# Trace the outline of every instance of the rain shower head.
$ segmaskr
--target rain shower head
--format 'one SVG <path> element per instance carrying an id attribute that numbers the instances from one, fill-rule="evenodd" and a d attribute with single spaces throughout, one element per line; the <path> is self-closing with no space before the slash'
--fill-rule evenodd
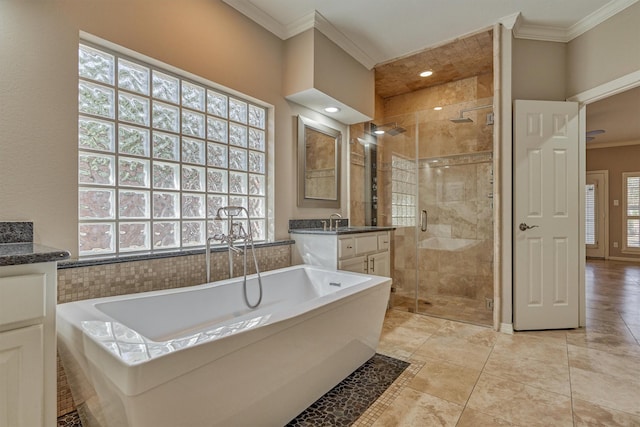
<path id="1" fill-rule="evenodd" d="M 386 131 L 386 133 L 392 136 L 395 136 L 402 133 L 406 132 L 406 129 L 397 125 Z"/>
<path id="2" fill-rule="evenodd" d="M 467 123 L 472 122 L 474 121 L 470 118 L 460 116 L 462 117 L 454 118 L 450 119 L 451 122 L 456 123 Z"/>
<path id="3" fill-rule="evenodd" d="M 450 119 L 451 122 L 459 124 L 460 123 L 470 123 L 474 121 L 471 118 L 462 116 L 464 113 L 468 112 L 482 109 L 493 108 L 493 105 L 489 104 L 460 110 L 459 115 L 459 117 L 454 118 Z"/>
<path id="4" fill-rule="evenodd" d="M 395 136 L 400 134 L 406 132 L 406 129 L 400 126 L 395 122 L 391 123 L 387 123 L 382 125 L 376 125 L 373 123 L 371 123 L 371 128 L 374 134 L 379 135 L 387 134 L 391 136 Z"/>

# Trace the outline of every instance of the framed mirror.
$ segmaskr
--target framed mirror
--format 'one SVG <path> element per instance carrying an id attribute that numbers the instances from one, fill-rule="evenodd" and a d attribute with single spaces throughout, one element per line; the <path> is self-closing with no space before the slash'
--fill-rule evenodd
<path id="1" fill-rule="evenodd" d="M 328 208 L 340 208 L 341 183 L 340 179 L 341 153 L 341 132 L 335 129 L 299 115 L 298 120 L 298 207 Z"/>

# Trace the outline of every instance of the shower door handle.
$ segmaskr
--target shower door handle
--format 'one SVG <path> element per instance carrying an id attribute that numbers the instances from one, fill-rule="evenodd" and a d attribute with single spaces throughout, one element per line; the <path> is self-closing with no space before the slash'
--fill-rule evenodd
<path id="1" fill-rule="evenodd" d="M 427 231 L 428 219 L 428 215 L 426 210 L 422 210 L 421 213 L 421 231 L 423 232 Z"/>

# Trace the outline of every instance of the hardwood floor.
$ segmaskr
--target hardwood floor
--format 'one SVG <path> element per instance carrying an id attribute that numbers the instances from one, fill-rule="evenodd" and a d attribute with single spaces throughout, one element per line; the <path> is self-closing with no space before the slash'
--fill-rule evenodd
<path id="1" fill-rule="evenodd" d="M 595 332 L 616 332 L 627 337 L 633 337 L 640 345 L 640 263 L 629 263 L 616 261 L 594 260 L 587 260 L 586 271 L 587 330 Z"/>

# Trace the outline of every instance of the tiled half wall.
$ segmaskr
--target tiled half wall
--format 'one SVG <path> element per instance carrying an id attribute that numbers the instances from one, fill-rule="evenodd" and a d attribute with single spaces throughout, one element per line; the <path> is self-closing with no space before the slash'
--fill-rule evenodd
<path id="1" fill-rule="evenodd" d="M 87 299 L 191 286 L 205 283 L 205 259 L 203 254 L 192 255 L 80 267 L 58 269 L 58 304 Z M 291 251 L 290 244 L 256 247 L 256 254 L 261 272 L 291 266 Z M 74 411 L 75 407 L 64 370 L 58 357 L 58 417 Z M 228 253 L 224 251 L 211 253 L 211 281 L 226 279 L 229 275 Z M 234 276 L 243 275 L 242 256 L 234 255 Z M 247 252 L 247 261 L 249 272 L 254 274 L 255 270 L 251 252 Z"/>

